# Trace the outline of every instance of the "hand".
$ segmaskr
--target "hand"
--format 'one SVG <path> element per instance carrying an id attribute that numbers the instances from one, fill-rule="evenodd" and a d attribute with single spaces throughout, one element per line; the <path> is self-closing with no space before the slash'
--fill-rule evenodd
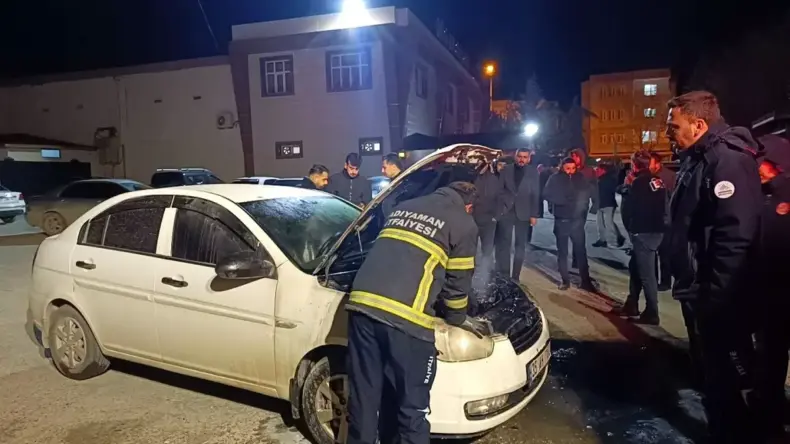
<path id="1" fill-rule="evenodd" d="M 478 319 L 467 316 L 462 324 L 458 325 L 458 327 L 469 332 L 482 339 L 485 336 L 489 336 L 493 334 L 493 329 L 489 321 L 482 319 Z"/>
<path id="2" fill-rule="evenodd" d="M 531 217 L 529 221 L 530 221 L 530 225 L 534 227 L 537 223 L 537 218 L 533 217 Z"/>

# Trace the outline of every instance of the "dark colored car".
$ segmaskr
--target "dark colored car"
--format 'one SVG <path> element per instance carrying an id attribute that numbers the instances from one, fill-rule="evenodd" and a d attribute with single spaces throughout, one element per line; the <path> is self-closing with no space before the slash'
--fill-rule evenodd
<path id="1" fill-rule="evenodd" d="M 225 183 L 208 169 L 200 168 L 175 168 L 173 169 L 157 169 L 151 178 L 151 186 L 155 188 L 160 188 L 176 186 L 214 184 Z"/>

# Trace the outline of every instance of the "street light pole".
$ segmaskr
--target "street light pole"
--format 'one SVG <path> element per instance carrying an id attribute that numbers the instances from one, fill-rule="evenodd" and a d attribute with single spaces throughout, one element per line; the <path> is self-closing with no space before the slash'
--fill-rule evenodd
<path id="1" fill-rule="evenodd" d="M 493 113 L 493 77 L 492 75 L 489 79 L 489 95 L 490 113 Z"/>

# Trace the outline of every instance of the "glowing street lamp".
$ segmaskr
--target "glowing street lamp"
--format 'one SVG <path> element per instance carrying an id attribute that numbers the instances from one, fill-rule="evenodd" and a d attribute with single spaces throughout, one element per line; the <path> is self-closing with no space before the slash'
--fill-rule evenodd
<path id="1" fill-rule="evenodd" d="M 495 63 L 487 63 L 484 67 L 484 72 L 485 76 L 489 78 L 489 93 L 490 113 L 493 113 L 493 81 L 497 71 Z"/>
<path id="2" fill-rule="evenodd" d="M 523 129 L 523 133 L 527 138 L 531 138 L 535 136 L 538 132 L 539 131 L 539 127 L 536 123 L 532 122 L 530 122 L 525 125 Z"/>

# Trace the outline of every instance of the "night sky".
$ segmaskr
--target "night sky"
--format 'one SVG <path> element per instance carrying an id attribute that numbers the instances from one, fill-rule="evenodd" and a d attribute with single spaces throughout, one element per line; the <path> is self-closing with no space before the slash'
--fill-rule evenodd
<path id="1" fill-rule="evenodd" d="M 751 30 L 768 25 L 790 7 L 789 0 L 414 0 L 368 0 L 370 6 L 392 5 L 409 7 L 433 30 L 435 18 L 440 17 L 475 61 L 493 59 L 499 61 L 501 76 L 497 81 L 495 96 L 513 97 L 522 92 L 527 78 L 535 72 L 547 98 L 567 104 L 579 91 L 579 83 L 591 74 L 645 68 L 673 67 L 681 78 L 701 52 L 732 43 Z M 3 0 L 0 9 L 0 78 L 116 66 L 213 55 L 226 51 L 232 24 L 279 19 L 330 12 L 338 8 L 339 0 L 202 0 L 220 47 L 218 52 L 205 25 L 197 0 Z"/>

